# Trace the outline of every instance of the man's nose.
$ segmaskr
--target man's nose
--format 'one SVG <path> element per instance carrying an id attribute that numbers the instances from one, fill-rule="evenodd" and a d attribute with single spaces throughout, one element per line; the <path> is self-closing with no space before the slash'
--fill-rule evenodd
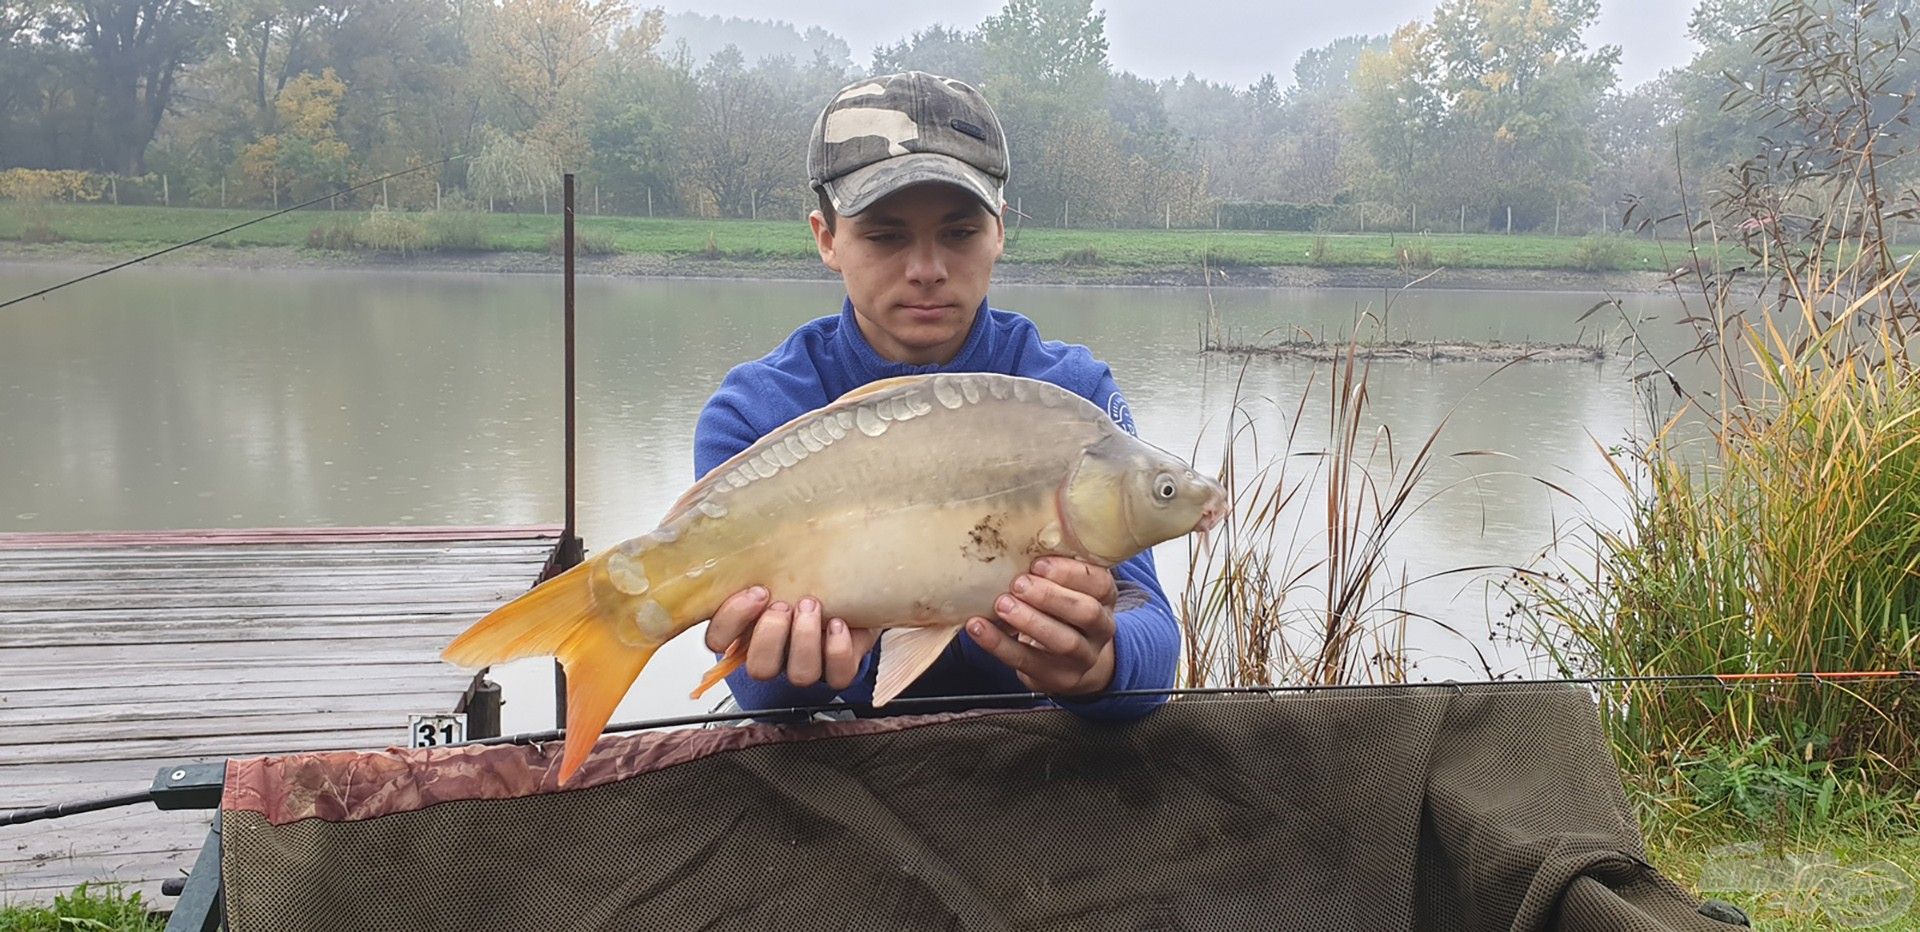
<path id="1" fill-rule="evenodd" d="M 930 242 L 924 242 L 913 246 L 908 258 L 908 278 L 913 284 L 923 286 L 943 284 L 947 278 L 944 263 L 937 244 Z"/>

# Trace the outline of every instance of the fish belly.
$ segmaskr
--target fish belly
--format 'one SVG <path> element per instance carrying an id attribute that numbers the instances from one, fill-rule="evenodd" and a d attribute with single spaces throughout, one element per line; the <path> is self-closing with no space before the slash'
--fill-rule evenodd
<path id="1" fill-rule="evenodd" d="M 998 499 L 913 508 L 867 517 L 810 537 L 788 538 L 798 551 L 790 551 L 768 583 L 775 599 L 792 601 L 810 595 L 819 600 L 825 613 L 862 628 L 957 625 L 974 616 L 993 617 L 993 603 L 1042 551 L 1042 534 L 1056 519 L 1049 495 L 1043 503 L 1030 495 L 1023 500 Z"/>

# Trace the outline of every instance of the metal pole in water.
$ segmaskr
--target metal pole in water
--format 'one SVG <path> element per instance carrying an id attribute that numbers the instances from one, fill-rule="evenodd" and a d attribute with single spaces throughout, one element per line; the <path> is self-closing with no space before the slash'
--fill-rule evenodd
<path id="1" fill-rule="evenodd" d="M 563 285 L 564 325 L 564 527 L 556 556 L 556 572 L 578 565 L 583 560 L 583 547 L 577 535 L 575 508 L 575 221 L 574 174 L 566 173 L 563 177 L 563 244 L 564 262 Z M 567 685 L 564 669 L 556 658 L 554 662 L 555 711 L 555 727 L 565 728 L 567 713 Z"/>
<path id="2" fill-rule="evenodd" d="M 574 175 L 568 172 L 564 177 L 564 355 L 565 429 L 565 533 L 570 538 L 576 535 L 575 504 L 575 222 Z"/>

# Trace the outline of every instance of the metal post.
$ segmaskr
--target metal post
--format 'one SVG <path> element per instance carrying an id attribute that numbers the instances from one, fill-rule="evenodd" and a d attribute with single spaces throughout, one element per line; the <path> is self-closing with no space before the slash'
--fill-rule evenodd
<path id="1" fill-rule="evenodd" d="M 566 173 L 563 177 L 563 240 L 564 262 L 563 285 L 564 322 L 564 526 L 553 570 L 558 572 L 579 564 L 583 558 L 583 545 L 577 534 L 575 507 L 575 228 L 574 174 Z M 557 728 L 565 728 L 567 715 L 566 678 L 563 667 L 555 659 L 555 720 Z"/>
<path id="2" fill-rule="evenodd" d="M 575 222 L 574 175 L 569 173 L 564 176 L 564 282 L 563 289 L 564 311 L 564 377 L 566 438 L 565 443 L 565 500 L 564 523 L 566 536 L 573 537 L 577 531 L 575 504 Z"/>
<path id="3" fill-rule="evenodd" d="M 477 679 L 465 704 L 467 719 L 467 738 L 474 739 L 498 737 L 501 733 L 502 690 L 499 684 L 484 679 L 484 671 Z"/>

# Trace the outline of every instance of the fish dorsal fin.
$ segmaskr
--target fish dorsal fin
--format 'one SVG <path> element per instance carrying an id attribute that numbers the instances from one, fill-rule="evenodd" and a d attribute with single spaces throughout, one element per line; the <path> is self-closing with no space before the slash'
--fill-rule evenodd
<path id="1" fill-rule="evenodd" d="M 833 408 L 855 400 L 901 386 L 925 381 L 932 376 L 921 374 L 891 377 L 874 381 L 851 390 L 838 397 L 828 407 Z"/>
<path id="2" fill-rule="evenodd" d="M 907 627 L 887 629 L 882 635 L 873 703 L 875 707 L 883 706 L 897 696 L 916 679 L 938 658 L 960 630 L 959 625 L 944 625 L 935 627 Z"/>
<path id="3" fill-rule="evenodd" d="M 799 424 L 853 404 L 865 397 L 926 380 L 929 375 L 907 375 L 878 380 L 851 390 L 823 407 L 804 412 L 764 435 L 754 443 L 710 470 L 689 488 L 674 503 L 660 521 L 663 525 L 679 517 L 725 477 L 726 473 L 758 454 L 773 442 Z"/>

